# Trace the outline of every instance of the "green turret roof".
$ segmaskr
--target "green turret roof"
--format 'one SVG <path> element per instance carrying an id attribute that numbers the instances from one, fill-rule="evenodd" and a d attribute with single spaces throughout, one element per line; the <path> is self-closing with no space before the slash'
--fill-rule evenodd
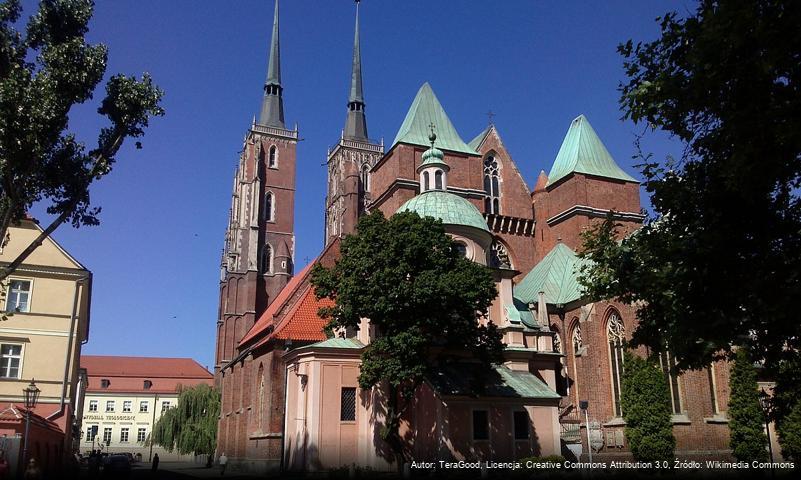
<path id="1" fill-rule="evenodd" d="M 580 115 L 573 120 L 564 139 L 548 177 L 548 185 L 552 185 L 568 175 L 575 172 L 633 182 L 638 181 L 622 170 L 612 157 L 584 115 Z"/>
<path id="2" fill-rule="evenodd" d="M 393 148 L 397 143 L 404 143 L 425 146 L 430 146 L 429 136 L 431 123 L 437 126 L 437 143 L 439 148 L 446 150 L 474 155 L 479 155 L 476 151 L 465 143 L 452 124 L 439 101 L 427 81 L 419 90 L 392 144 Z"/>
<path id="3" fill-rule="evenodd" d="M 459 225 L 472 227 L 489 232 L 486 221 L 483 216 L 475 206 L 467 200 L 450 192 L 438 190 L 429 190 L 410 199 L 399 208 L 397 212 L 408 211 L 416 212 L 422 217 L 428 216 L 442 220 L 443 224 L 450 225 Z"/>
<path id="4" fill-rule="evenodd" d="M 440 150 L 432 146 L 429 150 L 425 151 L 422 156 L 422 162 L 417 170 L 419 171 L 427 167 L 434 166 L 438 166 L 442 167 L 447 170 L 449 170 L 449 166 L 447 164 L 444 160 L 444 153 Z"/>
<path id="5" fill-rule="evenodd" d="M 538 302 L 538 292 L 544 292 L 546 304 L 566 304 L 582 298 L 582 288 L 578 281 L 579 271 L 583 261 L 578 257 L 574 251 L 562 243 L 558 243 L 525 277 L 515 289 L 514 297 L 527 304 Z"/>

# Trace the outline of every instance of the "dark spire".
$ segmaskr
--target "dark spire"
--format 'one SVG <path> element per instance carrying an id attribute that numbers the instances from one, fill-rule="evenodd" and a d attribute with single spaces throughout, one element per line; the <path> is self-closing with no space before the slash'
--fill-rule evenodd
<path id="1" fill-rule="evenodd" d="M 348 111 L 344 133 L 344 137 L 361 140 L 367 140 L 367 131 L 362 81 L 359 30 L 359 6 L 360 0 L 356 0 L 356 17 L 354 41 L 352 64 L 352 71 L 350 89 L 348 104 Z"/>
<path id="2" fill-rule="evenodd" d="M 280 63 L 279 19 L 279 0 L 275 0 L 274 18 L 267 76 L 264 88 L 264 95 L 259 120 L 259 124 L 276 127 L 285 128 L 283 108 Z"/>

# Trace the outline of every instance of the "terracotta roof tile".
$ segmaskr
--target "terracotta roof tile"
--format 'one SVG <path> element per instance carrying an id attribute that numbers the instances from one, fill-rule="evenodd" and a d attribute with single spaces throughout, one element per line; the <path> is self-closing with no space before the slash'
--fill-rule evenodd
<path id="1" fill-rule="evenodd" d="M 276 328 L 270 336 L 279 339 L 288 339 L 308 341 L 321 341 L 327 338 L 323 330 L 328 322 L 318 316 L 318 312 L 319 308 L 333 306 L 334 302 L 327 298 L 319 300 L 315 296 L 313 287 L 309 286 L 292 310 Z"/>
<path id="2" fill-rule="evenodd" d="M 155 378 L 161 377 L 172 378 L 180 377 L 197 378 L 213 378 L 212 374 L 194 360 L 189 358 L 139 357 L 129 356 L 82 355 L 80 361 L 81 367 L 86 369 L 88 376 L 136 377 Z"/>

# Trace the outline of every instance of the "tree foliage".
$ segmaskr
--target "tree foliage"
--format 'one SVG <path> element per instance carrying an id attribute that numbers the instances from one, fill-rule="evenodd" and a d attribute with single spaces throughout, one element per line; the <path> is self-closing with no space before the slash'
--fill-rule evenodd
<path id="1" fill-rule="evenodd" d="M 645 359 L 626 351 L 625 356 L 625 369 L 622 377 L 621 406 L 626 424 L 625 433 L 630 449 L 635 459 L 648 462 L 663 461 L 670 461 L 674 460 L 675 439 L 673 435 L 671 402 L 669 389 L 664 373 L 657 362 L 653 358 Z"/>
<path id="2" fill-rule="evenodd" d="M 761 461 L 768 460 L 767 438 L 764 432 L 764 413 L 760 404 L 756 370 L 747 349 L 741 347 L 737 352 L 731 369 L 730 380 L 730 396 L 728 409 L 730 436 L 730 447 L 735 457 L 742 461 Z"/>
<path id="3" fill-rule="evenodd" d="M 399 422 L 411 396 L 431 369 L 448 357 L 461 356 L 478 359 L 484 367 L 501 358 L 502 346 L 500 334 L 494 324 L 481 325 L 479 316 L 485 315 L 497 294 L 494 282 L 488 269 L 463 257 L 445 232 L 441 222 L 430 217 L 422 218 L 415 213 L 400 212 L 387 220 L 379 210 L 359 219 L 356 234 L 345 237 L 341 245 L 341 257 L 330 270 L 317 264 L 312 271 L 312 280 L 318 298 L 331 298 L 336 306 L 320 310 L 332 329 L 345 328 L 358 329 L 363 318 L 367 318 L 378 333 L 363 353 L 359 383 L 362 390 L 385 384 L 387 388 L 387 422 L 383 435 L 400 459 L 401 445 L 398 436 Z"/>
<path id="4" fill-rule="evenodd" d="M 150 118 L 164 113 L 159 104 L 163 94 L 146 73 L 139 79 L 118 74 L 110 77 L 105 85 L 106 92 L 97 111 L 108 120 L 108 125 L 99 131 L 96 147 L 88 149 L 69 130 L 69 115 L 73 106 L 87 102 L 106 73 L 107 49 L 105 45 L 88 43 L 85 37 L 94 7 L 92 0 L 41 0 L 37 12 L 31 15 L 24 33 L 15 29 L 23 13 L 20 0 L 0 1 L 0 240 L 7 243 L 9 226 L 19 222 L 34 203 L 46 200 L 48 213 L 57 216 L 43 234 L 10 265 L 0 270 L 0 280 L 5 278 L 57 227 L 68 220 L 74 226 L 98 224 L 99 208 L 91 206 L 89 185 L 111 171 L 117 153 L 126 138 L 142 136 Z"/>
<path id="5" fill-rule="evenodd" d="M 181 454 L 213 454 L 216 447 L 217 430 L 220 411 L 220 395 L 217 389 L 208 385 L 201 384 L 196 386 L 180 389 L 177 406 L 169 409 L 161 415 L 154 426 L 150 438 L 153 444 L 162 446 L 169 452 L 176 450 Z"/>
<path id="6" fill-rule="evenodd" d="M 782 422 L 777 425 L 777 429 L 782 452 L 783 456 L 796 462 L 801 461 L 801 402 L 796 402 L 788 414 L 782 418 Z"/>
<path id="7" fill-rule="evenodd" d="M 650 196 L 653 212 L 641 230 L 617 243 L 615 226 L 611 220 L 588 233 L 584 256 L 593 261 L 585 270 L 583 280 L 592 296 L 621 299 L 638 306 L 639 327 L 633 334 L 633 345 L 646 345 L 656 350 L 669 343 L 681 367 L 702 368 L 722 352 L 730 355 L 732 345 L 747 345 L 773 368 L 781 357 L 801 347 L 801 334 L 794 299 L 801 298 L 801 206 L 798 195 L 801 184 L 801 40 L 801 2 L 791 0 L 721 1 L 704 0 L 685 19 L 673 12 L 660 18 L 661 37 L 650 43 L 627 42 L 619 47 L 628 78 L 621 86 L 621 106 L 627 119 L 666 132 L 684 144 L 682 158 L 659 161 L 640 151 L 645 188 Z"/>

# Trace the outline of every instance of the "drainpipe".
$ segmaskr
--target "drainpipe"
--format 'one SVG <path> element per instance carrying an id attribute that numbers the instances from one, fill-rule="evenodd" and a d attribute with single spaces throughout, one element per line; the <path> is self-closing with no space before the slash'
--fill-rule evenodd
<path id="1" fill-rule="evenodd" d="M 153 445 L 152 434 L 154 429 L 155 423 L 156 410 L 158 402 L 159 397 L 157 393 L 154 396 L 154 406 L 153 410 L 150 435 L 149 456 L 149 462 L 153 463 L 152 462 L 153 452 Z"/>
<path id="2" fill-rule="evenodd" d="M 76 336 L 75 327 L 78 317 L 78 304 L 80 297 L 81 286 L 83 286 L 85 281 L 89 279 L 91 274 L 82 277 L 75 281 L 75 290 L 72 311 L 69 334 L 68 344 L 65 356 L 65 365 L 62 383 L 62 387 L 59 410 L 48 416 L 47 419 L 49 420 L 63 413 L 71 363 L 71 355 L 74 337 Z M 69 428 L 72 429 L 70 424 Z"/>

